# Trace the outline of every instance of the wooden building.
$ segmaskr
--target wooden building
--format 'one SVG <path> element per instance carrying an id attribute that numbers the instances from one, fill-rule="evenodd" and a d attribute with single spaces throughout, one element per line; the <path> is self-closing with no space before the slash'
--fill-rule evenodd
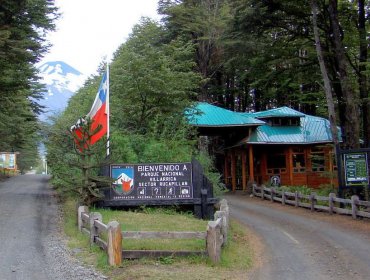
<path id="1" fill-rule="evenodd" d="M 216 166 L 223 174 L 226 186 L 232 190 L 247 190 L 248 182 L 255 182 L 268 185 L 275 184 L 290 186 L 306 186 L 315 188 L 325 185 L 337 185 L 336 170 L 332 138 L 329 121 L 323 118 L 307 115 L 287 107 L 283 107 L 255 113 L 244 113 L 234 112 L 205 103 L 198 103 L 189 116 L 190 123 L 198 128 L 203 149 L 207 149 L 215 158 Z"/>

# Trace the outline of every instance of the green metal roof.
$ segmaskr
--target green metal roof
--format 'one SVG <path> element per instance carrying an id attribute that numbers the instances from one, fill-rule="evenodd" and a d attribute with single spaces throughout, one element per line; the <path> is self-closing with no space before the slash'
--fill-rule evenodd
<path id="1" fill-rule="evenodd" d="M 329 121 L 323 118 L 308 115 L 304 115 L 305 117 L 300 117 L 300 126 L 274 126 L 264 125 L 259 127 L 253 132 L 249 138 L 245 143 L 254 144 L 304 144 L 325 143 L 332 142 L 332 135 L 330 129 L 330 125 Z"/>
<path id="2" fill-rule="evenodd" d="M 285 106 L 284 106 L 282 107 L 281 107 L 264 111 L 257 112 L 253 113 L 245 113 L 249 115 L 247 116 L 252 116 L 256 118 L 260 118 L 279 117 L 305 117 L 306 115 L 300 112 Z"/>
<path id="3" fill-rule="evenodd" d="M 264 122 L 250 116 L 240 113 L 235 112 L 212 105 L 204 102 L 199 102 L 201 103 L 197 103 L 195 107 L 187 110 L 187 117 L 190 124 L 195 126 L 204 127 L 220 127 L 243 126 L 255 126 L 264 124 Z"/>
<path id="4" fill-rule="evenodd" d="M 328 143 L 333 141 L 330 129 L 330 124 L 328 120 L 323 118 L 304 114 L 288 107 L 284 107 L 253 113 L 243 113 L 230 111 L 207 103 L 198 103 L 192 108 L 187 110 L 187 117 L 190 124 L 199 127 L 225 127 L 248 126 L 257 126 L 250 136 L 241 141 L 236 145 L 247 144 L 303 144 Z M 275 118 L 280 118 L 300 118 L 299 126 L 272 126 L 258 119 Z M 340 137 L 340 128 L 339 135 Z"/>

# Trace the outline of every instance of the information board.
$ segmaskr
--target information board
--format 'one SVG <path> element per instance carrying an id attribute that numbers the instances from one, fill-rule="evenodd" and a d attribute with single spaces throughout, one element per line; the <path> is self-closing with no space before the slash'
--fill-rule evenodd
<path id="1" fill-rule="evenodd" d="M 159 164 L 115 164 L 110 166 L 110 174 L 114 181 L 112 185 L 113 193 L 112 200 L 154 200 L 189 199 L 193 198 L 192 173 L 192 168 L 191 163 L 161 163 Z"/>
<path id="2" fill-rule="evenodd" d="M 16 169 L 14 168 L 16 168 L 15 163 L 16 165 L 16 158 L 15 153 L 6 153 L 0 152 L 0 168 Z"/>
<path id="3" fill-rule="evenodd" d="M 367 154 L 365 153 L 346 153 L 348 154 L 344 154 L 344 164 L 346 185 L 349 186 L 354 186 L 359 185 L 368 184 L 368 171 Z"/>

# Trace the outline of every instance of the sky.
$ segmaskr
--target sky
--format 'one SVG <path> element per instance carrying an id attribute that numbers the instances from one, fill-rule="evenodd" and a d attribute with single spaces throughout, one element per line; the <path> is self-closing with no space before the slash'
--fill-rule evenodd
<path id="1" fill-rule="evenodd" d="M 139 22 L 142 16 L 146 16 L 158 20 L 159 18 L 156 12 L 158 0 L 55 0 L 55 4 L 59 9 L 61 16 L 56 23 L 56 31 L 49 34 L 47 39 L 52 45 L 48 54 L 43 58 L 42 63 L 49 61 L 63 61 L 82 73 L 86 76 L 94 75 L 100 63 L 106 59 L 111 60 L 114 53 L 122 43 L 126 41 L 128 36 L 131 32 L 133 26 Z"/>

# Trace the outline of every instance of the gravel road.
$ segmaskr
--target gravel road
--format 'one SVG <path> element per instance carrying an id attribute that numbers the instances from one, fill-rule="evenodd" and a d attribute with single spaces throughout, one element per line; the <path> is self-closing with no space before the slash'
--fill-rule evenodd
<path id="1" fill-rule="evenodd" d="M 60 214 L 54 194 L 48 183 L 49 176 L 44 175 L 20 175 L 0 183 L 0 280 L 46 280 L 50 279 L 61 280 L 85 280 L 92 279 L 96 280 L 107 279 L 90 267 L 84 267 L 74 258 L 72 253 L 68 250 L 62 233 L 60 229 Z"/>
<path id="2" fill-rule="evenodd" d="M 257 255 L 261 255 L 261 261 L 257 268 L 249 275 L 248 279 L 268 280 L 311 279 L 334 279 L 338 280 L 345 279 L 370 279 L 370 220 L 353 220 L 348 216 L 331 215 L 324 213 L 312 213 L 308 210 L 289 206 L 285 206 L 267 201 L 263 201 L 259 198 L 231 194 L 225 196 L 231 206 L 231 215 L 249 228 L 257 237 L 261 250 L 257 250 Z"/>

